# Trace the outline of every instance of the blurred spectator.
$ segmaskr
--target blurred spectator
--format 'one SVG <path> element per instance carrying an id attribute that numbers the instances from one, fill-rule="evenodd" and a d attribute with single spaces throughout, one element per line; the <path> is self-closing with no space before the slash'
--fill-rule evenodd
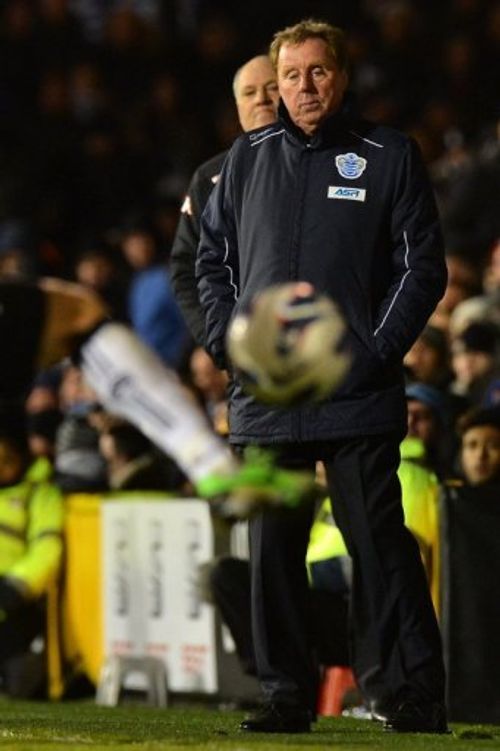
<path id="1" fill-rule="evenodd" d="M 450 356 L 446 333 L 439 328 L 431 325 L 427 325 L 403 359 L 409 381 L 417 381 L 440 388 L 446 387 L 451 379 Z"/>
<path id="2" fill-rule="evenodd" d="M 490 248 L 500 235 L 500 216 L 498 210 L 498 196 L 500 192 L 500 120 L 497 115 L 493 137 L 487 150 L 478 153 L 472 161 L 454 175 L 454 180 L 448 185 L 448 193 L 442 214 L 444 230 L 448 245 L 474 257 L 478 261 L 484 261 Z"/>
<path id="3" fill-rule="evenodd" d="M 15 221 L 7 221 L 0 224 L 0 278 L 22 278 L 33 277 L 35 273 L 35 266 L 32 251 L 31 243 L 27 227 L 23 222 Z"/>
<path id="4" fill-rule="evenodd" d="M 126 302 L 127 282 L 124 270 L 108 245 L 103 241 L 98 240 L 94 242 L 88 242 L 86 249 L 82 251 L 76 259 L 74 272 L 76 281 L 98 293 L 109 307 L 114 319 L 124 321 L 127 317 L 127 306 Z"/>
<path id="5" fill-rule="evenodd" d="M 449 327 L 450 340 L 453 340 L 461 335 L 468 327 L 474 323 L 487 322 L 500 326 L 500 301 L 496 304 L 485 296 L 475 296 L 465 300 L 457 305 L 450 318 Z"/>
<path id="6" fill-rule="evenodd" d="M 214 109 L 220 107 L 221 103 L 230 99 L 229 88 L 234 72 L 237 68 L 240 54 L 238 46 L 239 41 L 238 30 L 232 18 L 218 9 L 211 12 L 206 12 L 201 20 L 192 50 L 192 71 L 210 70 L 210 77 L 192 75 L 191 86 L 191 92 L 198 102 L 204 130 L 210 135 L 210 139 L 215 143 L 214 152 L 228 147 L 231 144 L 218 142 L 214 133 Z"/>
<path id="7" fill-rule="evenodd" d="M 66 492 L 91 492 L 105 490 L 107 486 L 106 464 L 99 450 L 99 432 L 89 423 L 88 416 L 98 406 L 94 391 L 84 382 L 81 370 L 70 364 L 64 371 L 60 389 L 60 405 L 63 416 L 56 433 L 54 462 L 57 482 L 60 488 Z"/>
<path id="8" fill-rule="evenodd" d="M 444 295 L 430 319 L 429 323 L 446 329 L 449 324 L 449 318 L 458 304 L 470 297 L 480 294 L 482 290 L 481 266 L 473 247 L 471 247 L 468 253 L 448 250 L 446 254 L 446 260 L 448 275 L 447 286 Z"/>
<path id="9" fill-rule="evenodd" d="M 57 365 L 37 373 L 25 403 L 27 438 L 31 454 L 35 457 L 45 456 L 53 461 L 55 447 L 55 439 L 57 428 L 63 417 L 59 407 L 59 392 L 63 369 L 63 365 Z"/>
<path id="10" fill-rule="evenodd" d="M 421 33 L 422 15 L 418 13 L 414 3 L 403 0 L 391 0 L 375 6 L 374 19 L 377 25 L 377 36 L 372 55 L 383 73 L 385 90 L 391 92 L 397 111 L 393 124 L 399 127 L 405 127 L 413 120 L 423 103 L 429 81 L 430 71 L 428 57 L 422 58 L 418 50 L 418 39 Z"/>
<path id="11" fill-rule="evenodd" d="M 497 671 L 500 658 L 500 646 L 497 640 L 500 621 L 498 574 L 498 547 L 500 504 L 500 406 L 493 408 L 471 410 L 458 421 L 457 432 L 461 440 L 457 471 L 444 486 L 440 507 L 442 518 L 442 570 L 443 636 L 449 663 L 450 691 L 448 696 L 450 709 L 454 717 L 469 721 L 498 721 L 496 698 Z M 484 691 L 485 686 L 492 686 L 490 691 Z"/>
<path id="12" fill-rule="evenodd" d="M 496 293 L 500 293 L 500 236 L 495 239 L 492 245 L 489 256 L 485 274 L 485 287 L 487 292 Z"/>
<path id="13" fill-rule="evenodd" d="M 433 84 L 436 90 L 444 97 L 451 110 L 455 115 L 454 120 L 467 132 L 471 132 L 478 116 L 475 96 L 478 79 L 478 52 L 477 41 L 472 38 L 470 28 L 450 34 L 442 46 L 442 58 L 438 74 Z"/>
<path id="14" fill-rule="evenodd" d="M 453 340 L 461 335 L 468 327 L 474 323 L 485 323 L 493 325 L 500 329 L 500 295 L 491 295 L 475 296 L 464 301 L 457 306 L 450 318 L 449 330 L 450 340 Z"/>
<path id="15" fill-rule="evenodd" d="M 407 457 L 430 469 L 439 477 L 447 475 L 453 458 L 455 447 L 448 439 L 452 422 L 452 418 L 446 394 L 429 384 L 415 382 L 406 386 L 405 392 L 407 401 L 408 419 L 408 427 L 407 438 L 416 439 L 420 444 L 412 454 L 407 453 Z"/>
<path id="16" fill-rule="evenodd" d="M 452 341 L 452 366 L 455 377 L 451 387 L 453 393 L 466 397 L 470 406 L 484 406 L 488 393 L 500 380 L 500 365 L 499 361 L 500 341 L 500 330 L 495 324 L 478 322 L 472 324 Z"/>
<path id="17" fill-rule="evenodd" d="M 181 367 L 187 352 L 190 340 L 184 320 L 174 296 L 166 263 L 160 256 L 156 236 L 148 221 L 134 220 L 124 230 L 121 240 L 122 252 L 132 271 L 128 297 L 127 313 L 132 326 L 141 339 L 157 352 L 165 363 L 174 368 Z"/>
<path id="18" fill-rule="evenodd" d="M 464 416 L 457 426 L 461 436 L 460 463 L 463 476 L 467 484 L 473 487 L 482 485 L 495 486 L 500 492 L 500 406 L 473 411 Z M 497 494 L 496 501 L 500 498 Z"/>
<path id="19" fill-rule="evenodd" d="M 109 94 L 104 85 L 99 67 L 93 62 L 86 60 L 81 60 L 71 69 L 69 83 L 70 105 L 73 116 L 76 121 L 83 129 L 94 120 L 108 112 L 110 107 Z"/>
<path id="20" fill-rule="evenodd" d="M 159 184 L 152 208 L 152 223 L 155 234 L 158 239 L 159 246 L 165 253 L 167 260 L 170 261 L 170 253 L 172 245 L 174 241 L 179 219 L 179 210 L 181 202 L 177 195 L 172 195 L 168 188 L 164 193 L 162 186 Z"/>
<path id="21" fill-rule="evenodd" d="M 437 94 L 433 96 L 427 96 L 420 115 L 416 122 L 410 130 L 423 150 L 424 158 L 431 166 L 431 172 L 433 176 L 445 160 L 452 161 L 452 165 L 461 158 L 462 151 L 457 148 L 460 143 L 460 132 L 457 126 L 457 114 L 451 102 L 442 94 Z"/>
<path id="22" fill-rule="evenodd" d="M 446 207 L 446 201 L 448 197 L 450 186 L 454 180 L 456 175 L 461 173 L 470 164 L 472 157 L 471 150 L 462 131 L 457 127 L 454 121 L 444 135 L 444 152 L 438 159 L 434 159 L 429 167 L 438 205 L 442 214 Z"/>
<path id="23" fill-rule="evenodd" d="M 56 580 L 60 569 L 62 553 L 63 505 L 61 493 L 51 480 L 51 464 L 45 459 L 31 460 L 23 435 L 4 432 L 3 425 L 0 429 L 0 676 L 2 691 L 18 698 L 28 698 L 42 695 L 45 687 L 45 656 L 30 651 L 30 647 L 37 637 L 43 637 L 45 632 L 44 597 L 50 584 Z"/>
<path id="24" fill-rule="evenodd" d="M 106 462 L 109 487 L 113 490 L 144 490 L 179 491 L 185 480 L 181 472 L 172 461 L 165 456 L 160 454 L 143 434 L 133 426 L 127 423 L 113 425 L 100 435 L 99 444 L 101 453 Z"/>
<path id="25" fill-rule="evenodd" d="M 103 40 L 99 47 L 99 61 L 106 85 L 112 95 L 115 105 L 128 108 L 141 100 L 160 62 L 161 42 L 157 28 L 139 16 L 129 4 L 122 4 L 114 7 L 106 19 Z"/>
<path id="26" fill-rule="evenodd" d="M 45 457 L 52 461 L 54 460 L 56 432 L 63 416 L 55 406 L 54 408 L 28 414 L 26 427 L 27 431 L 27 437 L 30 451 L 34 457 Z"/>
<path id="27" fill-rule="evenodd" d="M 119 7 L 122 3 L 122 0 L 89 0 L 70 0 L 71 8 L 81 21 L 84 31 L 86 37 L 90 42 L 97 43 L 101 41 L 107 17 L 112 10 Z M 128 0 L 127 5 L 133 8 L 136 13 L 152 23 L 160 21 L 160 12 L 161 0 Z"/>
<path id="28" fill-rule="evenodd" d="M 112 112 L 93 119 L 84 130 L 80 149 L 78 153 L 79 163 L 73 182 L 76 189 L 75 223 L 77 239 L 92 233 L 102 236 L 108 231 L 117 229 L 145 191 L 143 174 L 136 163 L 131 161 L 124 142 L 124 134 L 116 112 Z"/>
<path id="29" fill-rule="evenodd" d="M 198 137 L 198 126 L 188 109 L 180 80 L 171 70 L 163 69 L 153 76 L 146 91 L 147 96 L 132 118 L 136 136 L 143 141 L 152 162 L 153 180 L 156 191 L 163 195 L 180 197 L 190 172 L 203 153 L 203 144 Z"/>
<path id="30" fill-rule="evenodd" d="M 159 249 L 156 236 L 148 217 L 137 215 L 130 218 L 122 228 L 120 240 L 121 251 L 128 266 L 133 272 L 140 272 L 164 260 Z"/>
<path id="31" fill-rule="evenodd" d="M 468 298 L 459 303 L 452 312 L 449 321 L 449 335 L 452 340 L 459 335 L 471 324 L 475 322 L 488 322 L 500 327 L 500 240 L 496 240 L 493 244 L 488 256 L 483 275 L 483 293 Z"/>

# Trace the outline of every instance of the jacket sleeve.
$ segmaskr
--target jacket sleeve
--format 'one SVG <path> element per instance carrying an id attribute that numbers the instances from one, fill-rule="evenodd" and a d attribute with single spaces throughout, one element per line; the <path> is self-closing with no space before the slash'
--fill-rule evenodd
<path id="1" fill-rule="evenodd" d="M 191 334 L 197 344 L 203 344 L 204 338 L 204 315 L 199 302 L 195 273 L 196 254 L 200 236 L 200 217 L 213 186 L 198 169 L 192 177 L 185 199 L 182 206 L 179 220 L 170 255 L 170 269 L 172 284 L 176 298 Z"/>
<path id="2" fill-rule="evenodd" d="M 4 574 L 21 583 L 33 597 L 39 596 L 46 591 L 47 587 L 57 576 L 60 570 L 63 548 L 63 500 L 61 492 L 57 486 L 50 482 L 44 482 L 36 486 L 30 499 L 29 520 L 27 531 L 27 545 L 25 554 Z"/>
<path id="3" fill-rule="evenodd" d="M 211 195 L 201 219 L 201 236 L 196 265 L 196 273 L 200 302 L 205 314 L 205 347 L 219 368 L 227 368 L 225 349 L 225 334 L 238 297 L 239 285 L 239 270 L 236 225 L 232 201 L 231 154 L 225 164 L 218 182 Z"/>
<path id="4" fill-rule="evenodd" d="M 392 246 L 392 278 L 386 294 L 380 305 L 376 319 L 375 338 L 378 351 L 384 361 L 400 360 L 410 348 L 420 333 L 445 291 L 447 278 L 443 241 L 437 209 L 431 185 L 421 157 L 415 143 L 409 140 L 402 162 L 391 218 L 390 231 Z"/>

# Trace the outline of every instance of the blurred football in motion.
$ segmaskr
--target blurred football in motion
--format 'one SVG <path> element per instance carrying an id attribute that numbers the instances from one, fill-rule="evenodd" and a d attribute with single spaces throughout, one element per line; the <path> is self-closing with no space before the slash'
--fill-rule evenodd
<path id="1" fill-rule="evenodd" d="M 350 357 L 342 348 L 342 342 L 345 331 L 345 322 L 338 308 L 330 298 L 315 291 L 314 287 L 305 281 L 271 286 L 255 297 L 248 312 L 237 314 L 233 319 L 227 333 L 227 349 L 236 373 L 245 390 L 261 402 L 285 406 L 307 401 L 319 401 L 326 398 L 341 384 L 347 373 L 351 362 Z"/>

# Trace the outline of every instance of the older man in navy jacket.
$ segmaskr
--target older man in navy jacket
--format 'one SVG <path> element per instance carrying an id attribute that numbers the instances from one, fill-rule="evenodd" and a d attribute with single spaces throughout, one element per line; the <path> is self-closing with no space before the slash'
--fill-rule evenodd
<path id="1" fill-rule="evenodd" d="M 362 121 L 353 113 L 347 89 L 345 42 L 342 31 L 323 22 L 305 21 L 276 33 L 269 52 L 276 69 L 281 99 L 277 124 L 242 135 L 233 145 L 203 217 L 197 269 L 200 298 L 206 316 L 207 348 L 221 368 L 227 366 L 224 341 L 230 318 L 266 286 L 293 280 L 306 280 L 338 301 L 348 324 L 347 342 L 354 359 L 348 379 L 326 402 L 287 409 L 273 409 L 257 403 L 234 382 L 230 404 L 230 440 L 236 447 L 248 444 L 273 445 L 285 466 L 312 466 L 317 459 L 324 462 L 331 496 L 335 498 L 335 516 L 353 559 L 352 617 L 355 671 L 360 686 L 389 731 L 446 732 L 443 667 L 440 636 L 415 540 L 404 526 L 397 469 L 406 420 L 402 358 L 420 332 L 446 288 L 446 274 L 442 238 L 433 195 L 418 149 L 410 139 L 396 130 Z M 241 724 L 246 731 L 301 732 L 309 730 L 315 703 L 315 672 L 308 644 L 307 586 L 304 562 L 311 511 L 304 509 L 285 518 L 266 512 L 251 523 L 252 613 L 257 666 L 265 700 L 264 709 Z"/>

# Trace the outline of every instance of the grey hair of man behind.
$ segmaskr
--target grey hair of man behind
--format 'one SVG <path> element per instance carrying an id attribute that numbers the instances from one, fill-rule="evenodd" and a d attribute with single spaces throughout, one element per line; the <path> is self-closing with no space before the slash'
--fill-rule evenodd
<path id="1" fill-rule="evenodd" d="M 347 70 L 348 59 L 345 35 L 343 30 L 326 22 L 313 19 L 306 19 L 275 33 L 269 48 L 269 54 L 273 67 L 277 69 L 278 58 L 281 47 L 285 44 L 296 45 L 301 44 L 311 38 L 316 38 L 324 40 L 330 49 L 341 71 Z"/>
<path id="2" fill-rule="evenodd" d="M 241 73 L 245 67 L 251 63 L 260 59 L 269 60 L 268 55 L 262 54 L 263 55 L 258 55 L 248 60 L 242 65 L 238 68 L 234 75 L 232 85 L 233 93 L 236 100 L 238 96 L 238 88 L 239 80 Z"/>

